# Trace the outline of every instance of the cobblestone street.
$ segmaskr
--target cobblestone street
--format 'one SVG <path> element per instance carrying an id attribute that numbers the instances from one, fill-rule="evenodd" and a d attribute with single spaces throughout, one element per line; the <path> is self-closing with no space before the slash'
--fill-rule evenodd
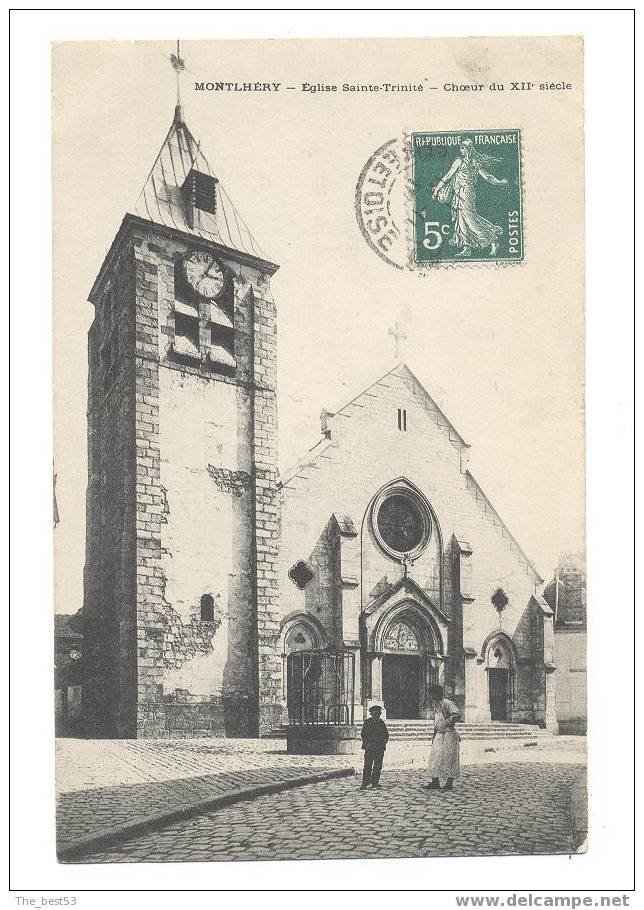
<path id="1" fill-rule="evenodd" d="M 138 816 L 150 816 L 250 786 L 269 784 L 350 766 L 353 760 L 344 756 L 291 756 L 286 754 L 283 743 L 269 740 L 202 739 L 149 741 L 83 740 L 59 739 L 57 743 L 57 836 L 59 848 L 73 845 L 80 839 L 107 828 L 118 827 Z"/>
<path id="2" fill-rule="evenodd" d="M 421 789 L 427 777 L 418 770 L 384 772 L 380 790 L 359 791 L 360 777 L 327 781 L 287 792 L 265 796 L 166 827 L 86 857 L 83 862 L 177 861 L 362 858 L 369 857 L 408 857 L 454 855 L 573 853 L 570 812 L 571 788 L 584 772 L 581 755 L 570 761 L 512 761 L 464 766 L 453 793 Z"/>

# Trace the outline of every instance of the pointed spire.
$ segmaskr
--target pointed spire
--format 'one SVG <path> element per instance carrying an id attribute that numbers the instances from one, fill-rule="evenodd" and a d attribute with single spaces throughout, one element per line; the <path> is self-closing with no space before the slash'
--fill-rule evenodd
<path id="1" fill-rule="evenodd" d="M 176 74 L 176 104 L 173 120 L 132 213 L 144 219 L 216 242 L 230 248 L 268 261 L 208 163 L 200 144 L 193 136 L 185 121 L 181 95 L 182 75 L 186 68 L 185 61 L 181 55 L 180 41 L 176 42 L 176 53 L 170 54 L 170 61 Z"/>
<path id="2" fill-rule="evenodd" d="M 181 76 L 185 69 L 185 61 L 181 58 L 180 49 L 180 40 L 176 41 L 176 55 L 171 53 L 170 58 L 171 64 L 176 74 L 176 105 L 175 109 L 174 122 L 178 124 L 184 124 L 184 119 L 181 94 Z"/>

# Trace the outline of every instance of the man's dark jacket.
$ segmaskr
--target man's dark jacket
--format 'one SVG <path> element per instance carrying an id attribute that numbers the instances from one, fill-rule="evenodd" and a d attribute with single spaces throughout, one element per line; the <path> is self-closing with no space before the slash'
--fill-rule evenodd
<path id="1" fill-rule="evenodd" d="M 371 717 L 364 722 L 361 733 L 362 739 L 362 749 L 370 748 L 384 751 L 389 737 L 388 731 L 384 721 L 381 718 Z"/>

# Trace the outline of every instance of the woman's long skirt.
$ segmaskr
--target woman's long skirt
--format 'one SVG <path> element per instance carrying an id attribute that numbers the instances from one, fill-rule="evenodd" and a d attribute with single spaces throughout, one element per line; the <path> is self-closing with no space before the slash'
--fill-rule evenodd
<path id="1" fill-rule="evenodd" d="M 450 243 L 459 247 L 470 247 L 476 249 L 484 249 L 498 240 L 503 233 L 503 229 L 484 218 L 476 209 L 476 193 L 471 187 L 457 187 L 452 198 L 452 209 L 453 231 Z"/>
<path id="2" fill-rule="evenodd" d="M 430 776 L 434 778 L 454 778 L 458 776 L 460 764 L 460 737 L 456 729 L 449 729 L 443 732 L 437 732 L 432 744 L 428 767 Z"/>

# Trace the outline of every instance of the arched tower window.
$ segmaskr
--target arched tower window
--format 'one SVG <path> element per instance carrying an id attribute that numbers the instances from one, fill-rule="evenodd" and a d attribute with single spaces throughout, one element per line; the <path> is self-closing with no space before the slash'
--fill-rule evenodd
<path id="1" fill-rule="evenodd" d="M 214 599 L 212 595 L 207 593 L 202 596 L 200 602 L 200 620 L 206 622 L 214 622 Z"/>

